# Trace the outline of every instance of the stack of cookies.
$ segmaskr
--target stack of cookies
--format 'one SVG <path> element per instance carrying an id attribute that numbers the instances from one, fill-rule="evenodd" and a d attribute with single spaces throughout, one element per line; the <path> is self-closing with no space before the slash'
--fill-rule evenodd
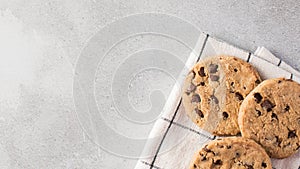
<path id="1" fill-rule="evenodd" d="M 240 59 L 230 56 L 217 56 L 198 62 L 189 73 L 184 84 L 183 95 L 183 103 L 187 114 L 193 122 L 203 129 L 215 135 L 224 137 L 213 141 L 209 143 L 194 155 L 190 168 L 194 169 L 219 168 L 272 168 L 270 158 L 285 158 L 295 153 L 300 147 L 300 84 L 288 79 L 281 78 L 262 81 L 257 71 L 248 63 Z"/>

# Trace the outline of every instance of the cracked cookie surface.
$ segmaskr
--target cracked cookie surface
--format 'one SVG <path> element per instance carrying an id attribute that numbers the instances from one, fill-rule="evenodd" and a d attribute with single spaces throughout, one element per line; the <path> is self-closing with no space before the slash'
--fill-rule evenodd
<path id="1" fill-rule="evenodd" d="M 261 80 L 259 75 L 255 69 L 248 63 L 240 59 L 230 56 L 216 56 L 196 63 L 195 65 L 189 73 L 185 81 L 183 89 L 183 104 L 185 108 L 185 111 L 195 124 L 196 124 L 201 128 L 210 132 L 215 135 L 236 135 L 240 132 L 239 129 L 237 120 L 238 116 L 238 111 L 241 103 L 248 93 L 258 85 Z"/>
<path id="2" fill-rule="evenodd" d="M 195 153 L 194 157 L 190 165 L 190 169 L 250 169 L 272 169 L 270 158 L 262 147 L 254 141 L 250 139 L 239 137 L 224 137 L 226 138 L 221 138 L 210 142 L 206 145 L 199 151 Z"/>
<path id="3" fill-rule="evenodd" d="M 241 106 L 238 119 L 239 124 L 242 136 L 247 138 L 251 138 L 263 146 L 270 157 L 279 158 L 285 158 L 295 153 L 300 147 L 300 84 L 288 79 L 280 78 L 275 79 L 270 79 L 264 81 L 247 96 Z"/>

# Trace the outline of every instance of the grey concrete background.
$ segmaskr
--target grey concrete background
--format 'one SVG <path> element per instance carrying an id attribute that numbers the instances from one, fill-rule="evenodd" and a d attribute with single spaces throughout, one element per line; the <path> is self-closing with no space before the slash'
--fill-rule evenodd
<path id="1" fill-rule="evenodd" d="M 131 1 L 69 0 L 56 1 L 20 0 L 0 0 L 0 7 L 0 146 L 0 168 L 105 168 L 109 169 L 120 168 L 133 168 L 137 160 L 116 156 L 99 148 L 87 137 L 79 123 L 73 101 L 72 89 L 74 65 L 82 49 L 90 37 L 104 26 L 125 16 L 137 13 L 149 12 L 170 14 L 186 20 L 205 32 L 248 50 L 254 51 L 257 46 L 264 46 L 287 63 L 299 70 L 300 30 L 300 2 L 291 0 L 285 1 L 276 0 L 252 1 L 221 0 L 193 1 L 162 0 L 156 1 L 149 1 L 135 0 Z M 111 53 L 112 59 L 104 62 L 110 67 L 114 67 L 113 55 L 127 56 L 131 49 L 142 49 L 146 46 L 168 48 L 163 44 L 170 44 L 185 61 L 189 50 L 178 47 L 169 40 L 158 37 L 145 36 L 130 39 Z M 149 92 L 141 90 L 133 90 L 129 93 L 136 108 L 141 110 L 148 109 L 151 104 L 147 99 Z M 174 79 L 162 76 L 144 74 L 139 78 L 162 82 L 160 87 L 165 97 L 171 89 Z M 114 125 L 113 127 L 129 134 L 135 133 L 134 129 L 127 129 Z M 139 130 L 138 137 L 145 137 L 151 128 L 151 124 L 144 132 Z M 101 91 L 101 86 L 97 86 L 97 90 Z M 132 83 L 139 83 L 138 79 Z M 154 84 L 152 88 L 158 88 Z"/>

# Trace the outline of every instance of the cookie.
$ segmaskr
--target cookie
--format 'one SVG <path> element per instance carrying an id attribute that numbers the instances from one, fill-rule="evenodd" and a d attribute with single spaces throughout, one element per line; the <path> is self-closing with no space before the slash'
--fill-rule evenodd
<path id="1" fill-rule="evenodd" d="M 240 59 L 230 56 L 216 56 L 196 63 L 188 75 L 184 84 L 182 98 L 186 113 L 192 120 L 195 123 L 201 128 L 206 130 L 216 135 L 236 135 L 240 132 L 239 129 L 237 120 L 239 107 L 243 100 L 248 94 L 253 89 L 259 84 L 261 80 L 259 75 L 255 69 L 248 63 Z"/>
<path id="2" fill-rule="evenodd" d="M 265 80 L 250 93 L 245 99 L 240 108 L 238 120 L 242 136 L 244 137 L 253 139 L 264 147 L 269 156 L 275 158 L 285 158 L 295 153 L 300 147 L 300 84 L 297 83 L 289 79 L 279 78 L 277 79 L 273 79 Z"/>
<path id="3" fill-rule="evenodd" d="M 227 169 L 233 169 L 237 168 L 242 169 L 272 169 L 271 162 L 269 157 L 263 148 L 254 141 L 253 140 L 240 137 L 225 137 L 212 141 L 203 147 L 200 151 L 196 152 L 192 161 L 190 165 L 190 169 L 208 169 L 206 168 L 215 169 L 220 169 L 218 168 Z"/>

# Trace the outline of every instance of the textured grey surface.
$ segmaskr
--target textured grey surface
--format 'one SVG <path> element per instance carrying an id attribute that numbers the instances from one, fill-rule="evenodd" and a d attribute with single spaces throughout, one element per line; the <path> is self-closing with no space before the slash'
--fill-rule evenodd
<path id="1" fill-rule="evenodd" d="M 74 106 L 72 89 L 74 68 L 77 58 L 88 39 L 104 26 L 125 16 L 138 13 L 150 12 L 170 14 L 186 20 L 205 32 L 248 50 L 254 51 L 257 46 L 264 46 L 271 50 L 275 55 L 299 70 L 300 60 L 298 56 L 300 48 L 300 3 L 296 1 L 265 0 L 256 2 L 215 0 L 199 1 L 160 1 L 113 1 L 84 0 L 43 1 L 34 0 L 20 1 L 1 0 L 0 5 L 0 83 L 0 168 L 121 168 L 133 168 L 137 159 L 130 159 L 113 155 L 97 147 L 85 134 L 78 120 Z M 160 37 L 143 36 L 129 39 L 111 52 L 111 60 L 105 60 L 106 65 L 113 67 L 116 62 L 113 56 L 125 57 L 135 49 L 143 49 L 147 47 L 175 48 L 177 54 L 182 56 L 182 62 L 187 57 L 188 49 L 178 47 L 168 39 Z M 131 98 L 135 108 L 139 110 L 147 110 L 151 105 L 149 98 L 149 91 L 156 90 L 155 82 L 149 88 L 144 84 L 136 84 L 139 80 L 146 81 L 162 81 L 160 88 L 165 98 L 171 89 L 174 79 L 166 77 L 163 73 L 143 74 L 134 79 L 132 84 L 137 86 L 142 85 L 148 90 L 130 90 L 128 94 Z M 110 124 L 118 130 L 132 136 L 136 130 L 132 128 L 124 129 L 123 125 Z M 144 137 L 149 133 L 138 130 L 137 137 Z M 101 92 L 101 84 L 95 88 Z M 150 130 L 151 124 L 146 131 Z"/>

